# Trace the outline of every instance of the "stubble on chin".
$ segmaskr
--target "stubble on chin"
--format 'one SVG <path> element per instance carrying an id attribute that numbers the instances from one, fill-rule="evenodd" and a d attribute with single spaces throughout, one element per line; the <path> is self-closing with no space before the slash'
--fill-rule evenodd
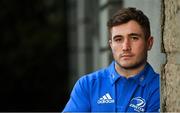
<path id="1" fill-rule="evenodd" d="M 116 59 L 115 61 L 117 66 L 122 69 L 124 69 L 124 70 L 133 70 L 133 69 L 136 69 L 144 65 L 144 64 L 146 64 L 146 59 L 143 60 L 139 62 L 135 62 L 135 63 L 128 63 L 128 61 L 127 61 L 127 64 L 124 63 L 122 64 L 121 61 L 117 61 Z M 124 62 L 125 62 L 125 61 Z"/>

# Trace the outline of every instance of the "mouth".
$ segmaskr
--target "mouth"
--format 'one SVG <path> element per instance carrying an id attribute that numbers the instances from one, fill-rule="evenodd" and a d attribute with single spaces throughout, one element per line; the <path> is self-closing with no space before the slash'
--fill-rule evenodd
<path id="1" fill-rule="evenodd" d="M 120 56 L 122 57 L 120 58 L 126 59 L 128 59 L 134 56 L 131 54 L 124 54 Z"/>

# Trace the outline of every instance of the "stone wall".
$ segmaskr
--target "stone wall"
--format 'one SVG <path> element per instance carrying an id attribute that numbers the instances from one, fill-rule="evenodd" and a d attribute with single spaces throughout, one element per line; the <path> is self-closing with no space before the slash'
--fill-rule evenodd
<path id="1" fill-rule="evenodd" d="M 162 76 L 161 77 L 161 87 L 162 91 L 161 95 L 162 99 L 161 101 L 162 105 L 162 111 L 173 112 L 180 112 L 180 89 L 179 91 L 180 83 L 180 0 L 163 0 L 163 13 L 164 17 L 163 26 L 163 40 L 164 50 L 167 56 L 167 61 L 164 67 Z"/>

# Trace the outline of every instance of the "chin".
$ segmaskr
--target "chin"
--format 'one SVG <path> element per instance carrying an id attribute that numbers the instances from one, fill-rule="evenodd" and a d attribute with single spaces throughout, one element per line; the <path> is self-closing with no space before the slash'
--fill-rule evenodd
<path id="1" fill-rule="evenodd" d="M 134 67 L 136 64 L 125 62 L 121 63 L 119 63 L 121 67 L 128 68 Z"/>
<path id="2" fill-rule="evenodd" d="M 130 69 L 136 65 L 125 63 L 117 63 L 118 66 L 125 69 Z"/>
<path id="3" fill-rule="evenodd" d="M 144 64 L 142 63 L 128 63 L 130 64 L 126 63 L 117 63 L 119 66 L 120 67 L 124 69 L 135 69 L 140 67 Z"/>
<path id="4" fill-rule="evenodd" d="M 128 69 L 132 69 L 136 67 L 136 65 L 121 65 L 121 68 Z"/>

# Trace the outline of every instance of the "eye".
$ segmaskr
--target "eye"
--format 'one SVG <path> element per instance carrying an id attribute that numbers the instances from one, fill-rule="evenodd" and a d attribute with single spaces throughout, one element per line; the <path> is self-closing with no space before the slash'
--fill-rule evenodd
<path id="1" fill-rule="evenodd" d="M 122 39 L 117 39 L 114 41 L 118 42 L 122 41 Z"/>
<path id="2" fill-rule="evenodd" d="M 119 38 L 115 38 L 114 41 L 117 42 L 122 42 L 123 40 L 123 38 L 121 37 L 117 37 Z"/>
<path id="3" fill-rule="evenodd" d="M 131 39 L 135 41 L 139 39 L 140 38 L 136 36 L 132 36 Z"/>

